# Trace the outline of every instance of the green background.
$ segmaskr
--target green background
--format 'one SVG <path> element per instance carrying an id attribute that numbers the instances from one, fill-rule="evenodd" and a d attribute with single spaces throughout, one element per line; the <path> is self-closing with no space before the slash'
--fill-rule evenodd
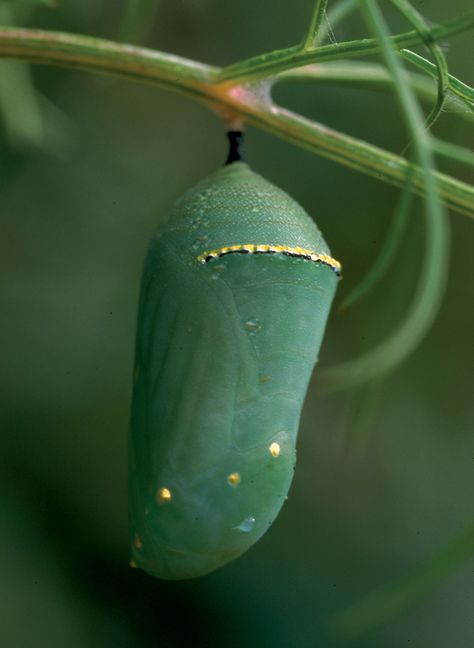
<path id="1" fill-rule="evenodd" d="M 298 465 L 289 500 L 272 528 L 256 546 L 234 563 L 205 578 L 177 583 L 162 582 L 128 568 L 127 489 L 127 440 L 138 288 L 144 255 L 152 233 L 182 192 L 222 163 L 227 150 L 221 122 L 208 109 L 156 88 L 71 70 L 37 67 L 32 70 L 42 121 L 19 117 L 24 100 L 18 100 L 16 116 L 0 126 L 0 644 L 10 648 L 36 647 L 277 646 L 337 647 L 340 614 L 369 593 L 413 572 L 474 520 L 474 407 L 472 389 L 474 310 L 472 306 L 474 223 L 462 215 L 451 214 L 453 233 L 450 278 L 439 318 L 419 349 L 391 376 L 357 393 L 325 394 L 316 370 L 304 409 L 298 447 Z M 353 356 L 377 343 L 400 322 L 414 292 L 423 248 L 421 205 L 417 203 L 400 253 L 387 278 L 366 301 L 346 312 L 338 312 L 338 303 L 364 273 L 384 239 L 397 199 L 398 191 L 249 128 L 245 153 L 255 169 L 295 197 L 313 216 L 345 269 L 321 353 L 321 368 Z M 146 42 L 154 47 L 217 65 L 297 42 L 309 20 L 311 1 L 162 0 Z M 465 561 L 438 586 L 349 644 L 363 648 L 472 646 L 474 639 L 472 562 Z M 407 141 L 400 114 L 390 94 L 301 83 L 276 88 L 277 101 L 333 127 L 400 153 Z M 50 9 L 40 6 L 22 18 L 25 25 L 115 38 L 124 4 L 117 1 L 81 0 Z M 448 60 L 452 72 L 472 84 L 473 32 L 450 41 Z M 439 136 L 469 146 L 473 128 L 467 120 L 446 113 L 434 130 Z M 444 20 L 472 6 L 470 0 L 415 2 L 433 20 Z M 338 40 L 361 37 L 366 31 L 358 19 L 335 31 Z M 472 181 L 464 167 L 442 165 L 445 170 Z M 393 29 L 408 27 L 396 16 Z"/>

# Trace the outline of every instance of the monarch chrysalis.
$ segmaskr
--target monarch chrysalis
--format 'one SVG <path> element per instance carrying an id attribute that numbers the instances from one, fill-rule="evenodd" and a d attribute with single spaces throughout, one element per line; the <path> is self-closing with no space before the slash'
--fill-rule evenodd
<path id="1" fill-rule="evenodd" d="M 167 223 L 159 229 L 151 243 L 143 274 L 137 329 L 135 374 L 130 437 L 130 515 L 132 539 L 132 564 L 159 578 L 174 579 L 192 578 L 213 571 L 243 553 L 268 529 L 280 510 L 291 484 L 295 462 L 295 444 L 302 404 L 317 357 L 340 269 L 313 221 L 291 197 L 252 171 L 244 161 L 232 161 L 186 193 L 176 204 Z"/>

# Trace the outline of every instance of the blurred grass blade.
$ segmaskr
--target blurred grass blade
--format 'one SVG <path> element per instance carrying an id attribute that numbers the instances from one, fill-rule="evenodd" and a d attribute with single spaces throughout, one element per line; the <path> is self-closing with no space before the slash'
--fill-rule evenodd
<path id="1" fill-rule="evenodd" d="M 228 82 L 235 85 L 252 82 L 276 74 L 285 70 L 312 63 L 373 55 L 380 53 L 380 41 L 375 38 L 364 38 L 351 41 L 319 46 L 310 50 L 303 50 L 300 45 L 269 52 L 238 61 L 221 69 L 216 78 L 216 82 Z M 427 35 L 433 40 L 441 40 L 469 30 L 474 26 L 474 11 L 470 11 L 429 29 Z M 417 31 L 412 30 L 389 37 L 390 52 L 393 52 L 392 48 L 398 50 L 417 45 L 423 41 Z"/>
<path id="2" fill-rule="evenodd" d="M 426 129 L 431 128 L 441 114 L 443 109 L 449 84 L 449 76 L 447 62 L 442 50 L 429 36 L 429 29 L 420 13 L 415 10 L 407 0 L 390 0 L 391 4 L 397 9 L 414 28 L 423 40 L 426 47 L 433 57 L 435 61 L 437 71 L 438 89 L 438 93 L 437 100 L 432 110 L 426 120 Z"/>
<path id="3" fill-rule="evenodd" d="M 0 112 L 2 116 L 7 137 L 11 145 L 15 147 L 41 147 L 44 142 L 44 133 L 43 119 L 37 94 L 32 83 L 30 71 L 25 64 L 13 62 L 0 64 Z"/>
<path id="4" fill-rule="evenodd" d="M 123 42 L 141 44 L 145 41 L 151 30 L 153 25 L 153 21 L 159 6 L 159 0 L 127 0 L 121 24 L 119 30 L 118 39 Z"/>
<path id="5" fill-rule="evenodd" d="M 29 66 L 16 62 L 1 62 L 0 67 L 0 113 L 2 117 L 7 137 L 11 145 L 15 147 L 41 147 L 44 143 L 45 136 L 43 118 L 37 93 L 34 87 Z M 0 25 L 10 25 L 14 20 L 13 7 L 0 2 Z"/>
<path id="6" fill-rule="evenodd" d="M 340 641 L 349 642 L 367 634 L 372 630 L 414 606 L 432 593 L 443 583 L 470 560 L 474 559 L 474 522 L 466 528 L 453 540 L 429 560 L 419 566 L 412 574 L 385 588 L 376 590 L 336 616 L 331 623 L 331 630 L 334 637 Z"/>
<path id="7" fill-rule="evenodd" d="M 431 326 L 437 314 L 444 292 L 448 271 L 449 243 L 449 225 L 440 202 L 436 180 L 433 170 L 433 157 L 430 145 L 430 138 L 424 127 L 422 113 L 408 84 L 398 59 L 392 47 L 387 26 L 375 0 L 358 0 L 368 22 L 378 39 L 384 60 L 393 78 L 393 86 L 412 140 L 415 155 L 422 170 L 425 193 L 426 251 L 416 292 L 411 306 L 405 318 L 392 335 L 373 349 L 355 359 L 330 368 L 321 373 L 326 390 L 348 389 L 377 378 L 393 370 L 417 348 Z"/>
<path id="8" fill-rule="evenodd" d="M 369 294 L 381 280 L 385 275 L 395 257 L 407 225 L 410 212 L 413 203 L 414 195 L 414 185 L 412 175 L 410 173 L 403 188 L 402 194 L 385 241 L 377 257 L 373 264 L 357 286 L 352 290 L 342 302 L 340 306 L 340 310 L 344 310 L 354 305 Z"/>
<path id="9" fill-rule="evenodd" d="M 32 5 L 45 5 L 51 7 L 57 7 L 61 1 L 59 0 L 6 0 L 6 4 L 10 5 L 12 8 L 25 6 Z"/>
<path id="10" fill-rule="evenodd" d="M 363 88 L 367 88 L 384 91 L 392 91 L 392 79 L 386 67 L 379 64 L 357 61 L 341 61 L 318 64 L 312 64 L 280 73 L 276 78 L 275 83 L 307 80 L 327 84 Z M 436 101 L 436 89 L 433 85 L 432 79 L 423 74 L 404 71 L 407 81 L 419 97 L 430 102 Z M 474 108 L 466 101 L 451 90 L 451 84 L 455 81 L 461 82 L 449 74 L 450 90 L 446 96 L 444 108 L 469 121 L 474 120 Z M 436 76 L 436 66 L 432 66 L 426 59 L 421 59 L 435 69 L 434 76 Z M 430 72 L 430 76 L 434 75 Z"/>
<path id="11" fill-rule="evenodd" d="M 436 153 L 441 156 L 458 162 L 471 167 L 474 168 L 474 152 L 470 150 L 452 143 L 433 138 L 432 142 L 432 146 L 435 152 Z"/>

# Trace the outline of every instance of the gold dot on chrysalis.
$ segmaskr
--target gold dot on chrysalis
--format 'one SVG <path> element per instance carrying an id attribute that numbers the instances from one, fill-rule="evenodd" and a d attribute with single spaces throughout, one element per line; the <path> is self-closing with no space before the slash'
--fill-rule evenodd
<path id="1" fill-rule="evenodd" d="M 162 504 L 167 503 L 171 500 L 172 496 L 171 492 L 168 488 L 164 487 L 158 490 L 156 494 L 156 499 L 157 503 Z"/>
<path id="2" fill-rule="evenodd" d="M 135 534 L 134 539 L 134 544 L 135 548 L 139 549 L 139 550 L 143 548 L 143 544 L 139 535 L 137 534 Z"/>
<path id="3" fill-rule="evenodd" d="M 137 567 L 137 566 L 134 560 L 132 560 L 129 562 L 129 566 L 134 569 Z"/>
<path id="4" fill-rule="evenodd" d="M 273 442 L 269 447 L 269 451 L 272 456 L 276 458 L 277 457 L 281 454 L 280 453 L 281 449 L 279 444 L 275 442 Z"/>
<path id="5" fill-rule="evenodd" d="M 229 474 L 227 478 L 228 483 L 233 487 L 235 487 L 239 485 L 241 480 L 240 474 L 238 472 L 234 472 L 234 473 Z"/>

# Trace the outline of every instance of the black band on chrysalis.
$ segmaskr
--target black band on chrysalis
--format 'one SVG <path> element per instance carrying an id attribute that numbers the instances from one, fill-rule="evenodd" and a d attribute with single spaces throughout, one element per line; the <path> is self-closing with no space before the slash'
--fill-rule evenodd
<path id="1" fill-rule="evenodd" d="M 224 165 L 228 165 L 234 162 L 245 160 L 242 153 L 243 138 L 244 138 L 242 131 L 236 131 L 232 130 L 227 132 L 227 134 L 229 141 L 229 151 L 227 159 Z"/>

